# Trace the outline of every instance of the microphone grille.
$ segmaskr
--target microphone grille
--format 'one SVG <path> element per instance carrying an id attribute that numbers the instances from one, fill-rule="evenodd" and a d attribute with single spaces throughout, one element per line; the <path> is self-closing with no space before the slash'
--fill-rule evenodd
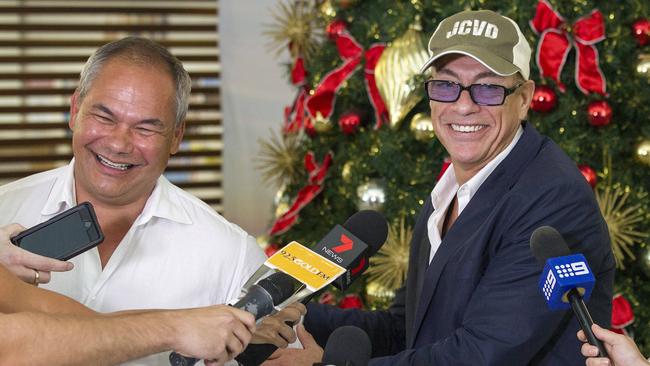
<path id="1" fill-rule="evenodd" d="M 370 339 L 365 331 L 355 326 L 343 326 L 334 330 L 329 337 L 325 346 L 322 360 L 322 364 L 343 365 L 364 366 L 368 364 L 371 356 L 372 350 Z"/>
<path id="2" fill-rule="evenodd" d="M 530 245 L 532 251 L 539 263 L 543 266 L 549 258 L 551 258 L 570 255 L 571 253 L 562 235 L 555 229 L 549 226 L 543 226 L 534 230 L 531 236 Z"/>
<path id="3" fill-rule="evenodd" d="M 386 241 L 388 234 L 388 226 L 385 217 L 379 212 L 372 210 L 362 210 L 350 216 L 342 226 L 353 234 L 362 241 L 368 245 L 368 256 L 374 255 Z"/>

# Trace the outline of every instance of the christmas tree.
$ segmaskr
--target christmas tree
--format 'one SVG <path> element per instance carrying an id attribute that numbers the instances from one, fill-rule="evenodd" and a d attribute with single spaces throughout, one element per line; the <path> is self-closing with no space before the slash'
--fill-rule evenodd
<path id="1" fill-rule="evenodd" d="M 390 222 L 390 237 L 365 276 L 351 290 L 371 308 L 382 307 L 390 301 L 391 294 L 404 280 L 410 235 L 414 219 L 447 163 L 445 150 L 435 137 L 419 69 L 429 55 L 425 44 L 440 20 L 463 9 L 492 9 L 518 22 L 539 61 L 531 65 L 531 76 L 537 86 L 528 120 L 542 133 L 555 140 L 576 163 L 594 190 L 610 231 L 617 269 L 613 318 L 613 326 L 632 335 L 644 354 L 650 354 L 650 221 L 648 187 L 650 175 L 650 3 L 644 0 L 610 1 L 558 1 L 479 0 L 439 1 L 331 0 L 316 2 L 298 0 L 280 4 L 267 34 L 280 53 L 289 52 L 292 62 L 287 65 L 287 77 L 296 87 L 296 98 L 285 110 L 286 119 L 277 136 L 262 143 L 261 169 L 279 186 L 275 217 L 270 233 L 271 248 L 295 239 L 303 243 L 316 243 L 333 225 L 342 223 L 355 211 L 368 208 L 381 211 Z"/>

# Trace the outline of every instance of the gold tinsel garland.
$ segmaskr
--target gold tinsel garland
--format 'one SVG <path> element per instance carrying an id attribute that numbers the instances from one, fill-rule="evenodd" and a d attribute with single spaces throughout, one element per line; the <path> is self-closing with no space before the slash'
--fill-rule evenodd
<path id="1" fill-rule="evenodd" d="M 261 171 L 265 182 L 269 183 L 273 182 L 278 186 L 295 181 L 298 176 L 300 169 L 301 144 L 302 134 L 281 134 L 281 136 L 272 131 L 268 140 L 264 141 L 260 141 L 260 151 L 256 160 L 256 168 Z"/>
<path id="2" fill-rule="evenodd" d="M 272 16 L 276 22 L 272 25 L 268 25 L 268 30 L 263 33 L 271 39 L 270 48 L 275 50 L 278 55 L 288 46 L 293 57 L 301 56 L 308 60 L 313 52 L 317 49 L 323 34 L 323 27 L 320 23 L 319 18 L 319 10 L 315 8 L 314 1 L 298 0 L 281 2 L 277 11 L 272 12 Z"/>
<path id="3" fill-rule="evenodd" d="M 648 237 L 648 234 L 637 230 L 637 225 L 644 220 L 646 214 L 640 204 L 629 205 L 627 201 L 630 194 L 630 187 L 622 187 L 619 185 L 604 184 L 604 188 L 598 188 L 595 193 L 597 201 L 603 216 L 608 226 L 612 248 L 618 269 L 625 269 L 624 260 L 628 257 L 634 260 L 635 256 L 631 248 L 637 243 L 641 242 Z"/>
<path id="4" fill-rule="evenodd" d="M 386 242 L 382 247 L 370 260 L 370 265 L 367 271 L 369 286 L 374 283 L 373 286 L 386 291 L 394 290 L 402 286 L 406 277 L 408 266 L 409 250 L 409 246 L 413 233 L 412 228 L 405 226 L 405 218 L 403 215 L 397 224 L 390 225 L 389 230 L 388 238 Z"/>

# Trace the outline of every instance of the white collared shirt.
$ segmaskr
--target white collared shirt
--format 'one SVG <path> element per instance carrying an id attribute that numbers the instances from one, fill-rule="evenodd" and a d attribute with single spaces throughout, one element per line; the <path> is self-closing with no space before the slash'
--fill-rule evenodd
<path id="1" fill-rule="evenodd" d="M 137 218 L 102 270 L 98 250 L 94 248 L 72 259 L 75 269 L 65 273 L 53 273 L 51 282 L 43 287 L 67 295 L 97 311 L 110 312 L 128 309 L 183 308 L 229 303 L 240 295 L 241 287 L 254 271 L 265 261 L 266 257 L 253 238 L 240 228 L 226 220 L 200 200 L 170 183 L 166 178 L 160 177 L 142 212 Z M 16 222 L 28 228 L 48 219 L 76 204 L 72 161 L 70 165 L 34 175 L 0 187 L 0 225 Z M 169 365 L 167 352 L 128 363 L 128 365 Z"/>
<path id="2" fill-rule="evenodd" d="M 459 187 L 455 174 L 452 162 L 446 170 L 431 192 L 431 199 L 434 211 L 430 216 L 427 222 L 428 235 L 431 246 L 429 260 L 430 264 L 441 243 L 441 237 L 442 227 L 448 209 L 454 197 L 457 196 L 458 206 L 458 217 L 462 212 L 483 183 L 494 170 L 508 155 L 519 140 L 523 132 L 523 127 L 520 125 L 513 139 L 508 146 L 493 159 L 489 162 L 469 180 Z"/>

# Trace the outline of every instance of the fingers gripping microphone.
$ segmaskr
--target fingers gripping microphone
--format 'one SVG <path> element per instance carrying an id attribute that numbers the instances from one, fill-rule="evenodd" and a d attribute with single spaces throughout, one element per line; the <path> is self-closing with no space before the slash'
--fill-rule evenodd
<path id="1" fill-rule="evenodd" d="M 533 254 L 544 267 L 539 283 L 539 288 L 546 300 L 549 310 L 562 310 L 572 308 L 575 315 L 590 344 L 597 346 L 601 357 L 608 357 L 605 347 L 594 335 L 591 328 L 593 321 L 583 300 L 588 300 L 590 296 L 595 282 L 595 278 L 588 265 L 585 257 L 581 254 L 571 254 L 565 240 L 557 230 L 549 226 L 543 226 L 535 230 L 531 236 L 530 243 Z"/>
<path id="2" fill-rule="evenodd" d="M 291 296 L 294 292 L 294 285 L 295 281 L 289 276 L 281 272 L 272 274 L 253 285 L 249 288 L 247 293 L 232 306 L 253 314 L 256 320 L 270 314 L 274 311 L 274 306 L 281 303 Z M 169 356 L 170 364 L 174 366 L 191 366 L 198 362 L 199 359 L 183 356 L 173 351 Z"/>
<path id="3" fill-rule="evenodd" d="M 327 341 L 323 355 L 322 362 L 314 365 L 315 366 L 367 366 L 372 352 L 372 348 L 370 340 L 366 332 L 359 328 L 354 326 L 344 326 L 338 328 L 332 332 Z"/>

